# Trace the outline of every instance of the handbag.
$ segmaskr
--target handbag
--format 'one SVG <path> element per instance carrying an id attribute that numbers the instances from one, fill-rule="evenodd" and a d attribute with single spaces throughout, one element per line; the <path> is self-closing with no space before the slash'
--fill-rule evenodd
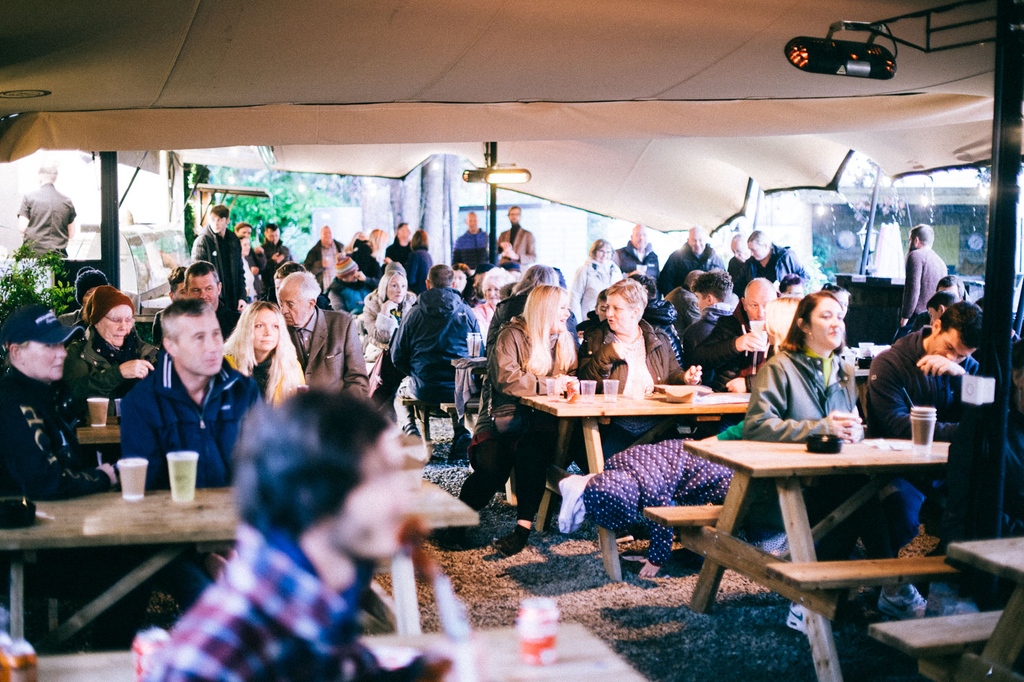
<path id="1" fill-rule="evenodd" d="M 500 434 L 506 436 L 517 436 L 525 434 L 530 429 L 530 421 L 529 410 L 517 403 L 491 408 L 490 416 L 495 429 Z"/>

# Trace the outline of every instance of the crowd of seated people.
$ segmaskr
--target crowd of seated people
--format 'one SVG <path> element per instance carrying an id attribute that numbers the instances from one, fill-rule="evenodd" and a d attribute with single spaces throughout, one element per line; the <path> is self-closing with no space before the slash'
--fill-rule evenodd
<path id="1" fill-rule="evenodd" d="M 147 488 L 168 488 L 167 451 L 199 451 L 197 487 L 227 486 L 236 476 L 235 450 L 246 416 L 257 404 L 286 409 L 306 388 L 363 403 L 413 436 L 419 432 L 400 400 L 413 399 L 435 405 L 454 401 L 455 360 L 468 356 L 467 334 L 482 333 L 486 362 L 479 412 L 472 434 L 455 418 L 453 453 L 467 452 L 472 469 L 458 496 L 475 510 L 486 506 L 514 472 L 517 500 L 516 525 L 492 545 L 504 557 L 526 550 L 555 451 L 557 419 L 524 406 L 523 397 L 577 390 L 579 380 L 617 380 L 620 395 L 641 400 L 659 384 L 704 384 L 714 391 L 751 394 L 746 417 L 720 437 L 795 443 L 825 432 L 851 442 L 864 437 L 909 438 L 909 406 L 920 403 L 938 407 L 937 440 L 951 440 L 960 417 L 959 378 L 978 369 L 971 356 L 980 344 L 981 310 L 956 292 L 956 280 L 944 280 L 928 304 L 928 318 L 912 320 L 906 335 L 872 361 L 864 415 L 859 413 L 852 367 L 841 359 L 850 294 L 833 284 L 803 296 L 810 283 L 791 250 L 774 245 L 764 233 L 736 237 L 730 269 L 741 278 L 739 292 L 703 229 L 695 227 L 663 273 L 640 225 L 622 249 L 598 239 L 569 287 L 557 269 L 535 261 L 535 241 L 516 217 L 501 243 L 501 266 L 479 260 L 483 242 L 475 223 L 457 244 L 473 263 L 432 264 L 426 232 L 400 225 L 390 247 L 383 229 L 357 235 L 345 246 L 325 227 L 302 265 L 293 261 L 276 225 L 266 225 L 260 247 L 249 242 L 251 226 L 236 230 L 247 243 L 236 249 L 224 210 L 212 211 L 202 249 L 229 248 L 245 265 L 236 269 L 218 252 L 215 261 L 198 260 L 171 274 L 172 304 L 154 320 L 152 346 L 134 330 L 135 302 L 88 270 L 78 277 L 80 310 L 65 328 L 44 310 L 30 309 L 8 319 L 2 333 L 10 366 L 0 392 L 0 421 L 12 436 L 0 445 L 7 467 L 0 475 L 3 491 L 45 500 L 105 491 L 118 482 L 114 468 L 88 465 L 70 425 L 86 416 L 86 397 L 121 398 L 123 454 L 148 459 Z M 686 453 L 678 437 L 631 448 L 658 420 L 638 415 L 612 418 L 600 426 L 607 468 L 566 481 L 566 511 L 588 515 L 598 525 L 624 531 L 641 519 L 645 505 L 721 503 L 732 473 Z M 924 499 L 944 487 L 943 481 L 896 481 L 819 543 L 818 558 L 846 558 L 859 540 L 870 558 L 890 558 L 918 534 Z M 223 569 L 226 557 L 196 553 L 167 567 L 169 589 L 186 608 Z M 1007 532 L 1024 533 L 1019 437 L 1020 396 L 1015 396 L 1008 447 Z M 803 490 L 813 524 L 864 481 L 849 475 Z M 913 585 L 882 588 L 878 609 L 897 619 L 920 616 L 924 601 Z M 651 526 L 651 546 L 639 569 L 642 578 L 654 578 L 671 554 L 672 531 Z M 465 530 L 452 530 L 437 540 L 453 549 L 473 546 Z M 1014 352 L 1014 387 L 1024 386 L 1024 350 Z M 586 474 L 582 445 L 573 440 L 569 449 Z M 789 623 L 802 621 L 799 605 L 792 605 Z M 233 278 L 233 291 L 225 293 L 225 272 Z"/>

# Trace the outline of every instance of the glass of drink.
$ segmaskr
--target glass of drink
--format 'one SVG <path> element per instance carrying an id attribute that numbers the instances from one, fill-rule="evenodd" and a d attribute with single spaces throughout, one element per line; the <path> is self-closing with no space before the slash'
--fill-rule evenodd
<path id="1" fill-rule="evenodd" d="M 597 380 L 580 380 L 580 402 L 585 403 L 593 403 L 595 399 Z"/>
<path id="2" fill-rule="evenodd" d="M 145 458 L 135 457 L 121 458 L 117 463 L 121 482 L 123 499 L 127 501 L 137 501 L 144 498 L 148 462 Z"/>
<path id="3" fill-rule="evenodd" d="M 192 502 L 194 499 L 197 471 L 198 453 L 194 451 L 174 451 L 167 453 L 167 459 L 172 501 L 177 502 Z"/>
<path id="4" fill-rule="evenodd" d="M 87 401 L 91 427 L 103 427 L 107 425 L 107 414 L 109 407 L 109 398 L 103 397 L 89 397 Z"/>
<path id="5" fill-rule="evenodd" d="M 607 380 L 603 380 L 603 388 L 604 402 L 616 402 L 617 400 L 619 389 L 619 380 L 605 379 Z"/>
<path id="6" fill-rule="evenodd" d="M 548 377 L 544 379 L 545 385 L 545 390 L 546 394 L 550 397 L 556 397 L 558 394 L 558 380 L 552 377 Z"/>

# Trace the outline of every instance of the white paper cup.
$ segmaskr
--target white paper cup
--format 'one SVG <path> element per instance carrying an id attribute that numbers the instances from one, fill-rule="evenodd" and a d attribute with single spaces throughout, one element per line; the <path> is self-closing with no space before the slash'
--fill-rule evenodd
<path id="1" fill-rule="evenodd" d="M 580 401 L 583 403 L 593 403 L 595 399 L 596 389 L 597 384 L 596 380 L 580 380 Z"/>
<path id="2" fill-rule="evenodd" d="M 197 473 L 198 452 L 193 451 L 175 451 L 167 453 L 167 460 L 171 490 L 172 502 L 190 502 L 194 500 Z"/>
<path id="3" fill-rule="evenodd" d="M 123 499 L 127 501 L 137 501 L 144 498 L 148 460 L 138 457 L 121 458 L 117 463 L 121 483 Z"/>
<path id="4" fill-rule="evenodd" d="M 103 427 L 107 425 L 107 415 L 109 408 L 109 398 L 103 397 L 92 397 L 87 399 L 88 408 L 90 419 L 90 425 L 93 427 Z"/>
<path id="5" fill-rule="evenodd" d="M 603 380 L 603 384 L 602 388 L 605 402 L 616 402 L 618 397 L 619 387 L 619 380 L 605 379 L 607 380 Z"/>

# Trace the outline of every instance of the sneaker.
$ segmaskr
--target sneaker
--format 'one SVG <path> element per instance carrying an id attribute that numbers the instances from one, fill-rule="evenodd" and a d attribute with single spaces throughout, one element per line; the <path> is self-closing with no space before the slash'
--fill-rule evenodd
<path id="1" fill-rule="evenodd" d="M 786 626 L 796 631 L 806 635 L 807 634 L 805 617 L 806 613 L 806 608 L 796 602 L 791 602 L 786 620 Z"/>
<path id="2" fill-rule="evenodd" d="M 927 602 L 913 585 L 909 584 L 899 585 L 895 593 L 891 595 L 883 588 L 879 596 L 877 606 L 879 611 L 888 617 L 898 620 L 906 620 L 923 618 L 927 607 Z"/>
<path id="3" fill-rule="evenodd" d="M 418 428 L 415 423 L 410 421 L 403 426 L 403 433 L 408 436 L 422 437 L 420 432 Z"/>

